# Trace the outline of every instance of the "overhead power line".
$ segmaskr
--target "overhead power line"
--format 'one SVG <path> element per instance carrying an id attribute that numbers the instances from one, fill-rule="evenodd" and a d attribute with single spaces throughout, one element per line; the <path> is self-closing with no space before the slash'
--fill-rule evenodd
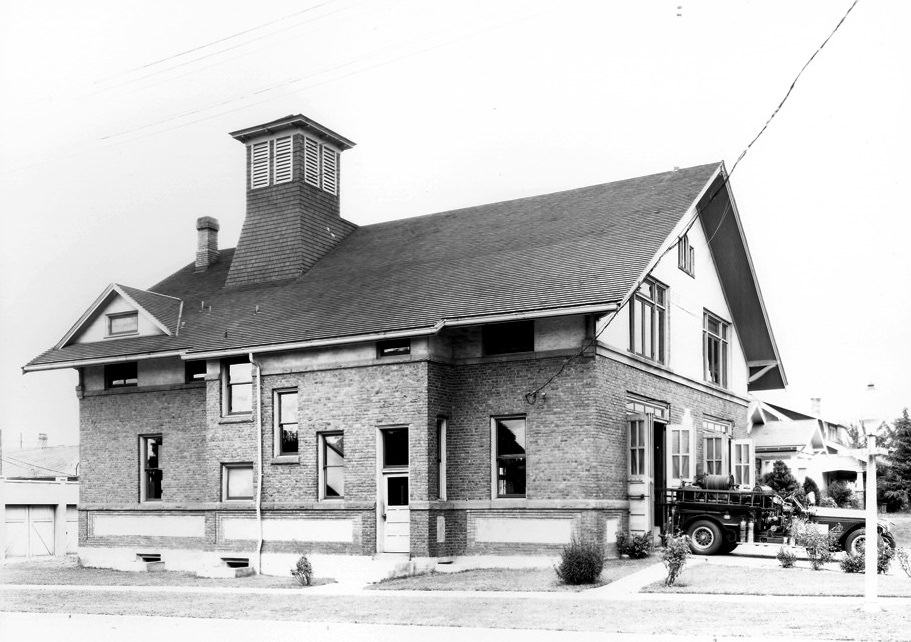
<path id="1" fill-rule="evenodd" d="M 845 13 L 825 39 L 813 53 L 802 67 L 795 77 L 781 101 L 756 135 L 741 153 L 720 185 L 711 195 L 706 205 L 712 202 L 719 193 L 724 189 L 740 162 L 746 155 L 752 146 L 764 133 L 769 125 L 785 104 L 803 73 L 838 30 L 860 0 L 854 0 Z M 598 338 L 616 318 L 621 310 L 629 301 L 642 284 L 641 277 L 598 332 L 591 338 L 585 342 L 580 350 L 567 358 L 555 374 L 542 384 L 532 391 L 524 395 L 526 402 L 532 405 L 537 401 L 538 395 L 551 385 L 553 381 L 561 375 L 571 363 L 583 356 L 586 352 L 596 345 Z M 708 236 L 706 246 L 710 245 L 722 226 L 732 207 L 730 200 L 726 206 L 712 234 Z M 696 216 L 678 236 L 677 242 L 686 234 L 695 222 Z M 669 252 L 675 247 L 676 242 L 670 244 L 660 255 L 656 264 Z"/>
<path id="2" fill-rule="evenodd" d="M 2 457 L 2 460 L 8 463 L 19 466 L 44 470 L 66 476 L 74 476 L 73 473 L 56 470 L 14 458 L 10 457 L 7 455 Z"/>

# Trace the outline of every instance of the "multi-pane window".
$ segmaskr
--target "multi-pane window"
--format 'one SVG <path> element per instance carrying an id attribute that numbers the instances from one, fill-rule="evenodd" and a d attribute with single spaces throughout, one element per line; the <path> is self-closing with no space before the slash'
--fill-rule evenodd
<path id="1" fill-rule="evenodd" d="M 684 235 L 678 243 L 678 267 L 689 275 L 694 276 L 694 249 L 691 245 L 689 240 L 688 235 Z"/>
<path id="2" fill-rule="evenodd" d="M 747 440 L 735 440 L 733 443 L 733 474 L 735 479 L 735 483 L 739 485 L 751 485 L 752 481 L 751 475 L 752 465 L 752 452 L 751 443 Z"/>
<path id="3" fill-rule="evenodd" d="M 126 362 L 122 363 L 104 365 L 105 388 L 136 387 L 138 382 L 137 367 L 137 362 Z"/>
<path id="4" fill-rule="evenodd" d="M 296 390 L 276 391 L 274 404 L 275 412 L 275 421 L 279 455 L 295 455 L 299 453 L 298 394 Z"/>
<path id="5" fill-rule="evenodd" d="M 138 311 L 127 312 L 107 315 L 107 336 L 118 336 L 136 334 L 138 331 Z"/>
<path id="6" fill-rule="evenodd" d="M 690 477 L 691 473 L 691 429 L 680 425 L 674 425 L 669 427 L 669 434 L 671 457 L 671 477 L 674 479 L 685 479 Z"/>
<path id="7" fill-rule="evenodd" d="M 704 314 L 704 358 L 705 380 L 709 382 L 726 388 L 728 383 L 730 324 L 707 311 Z"/>
<path id="8" fill-rule="evenodd" d="M 345 469 L 344 438 L 343 433 L 323 433 L 319 435 L 320 463 L 320 499 L 339 499 L 344 497 Z"/>
<path id="9" fill-rule="evenodd" d="M 252 412 L 252 365 L 249 360 L 243 358 L 226 360 L 223 365 L 225 404 L 225 414 L 246 414 Z"/>
<path id="10" fill-rule="evenodd" d="M 726 464 L 728 445 L 732 426 L 728 423 L 707 419 L 703 421 L 704 468 L 705 474 L 718 475 L 728 474 Z"/>
<path id="11" fill-rule="evenodd" d="M 140 488 L 140 496 L 142 501 L 154 501 L 162 499 L 162 484 L 163 480 L 162 461 L 162 435 L 140 436 L 140 467 L 141 471 Z"/>
<path id="12" fill-rule="evenodd" d="M 222 468 L 223 494 L 223 500 L 248 500 L 253 498 L 254 490 L 254 480 L 253 467 L 252 463 L 245 463 L 235 464 L 223 464 Z"/>
<path id="13" fill-rule="evenodd" d="M 633 419 L 629 421 L 629 471 L 631 476 L 641 476 L 646 474 L 646 420 L 644 419 Z"/>
<path id="14" fill-rule="evenodd" d="M 641 285 L 632 299 L 630 307 L 630 350 L 635 353 L 647 359 L 662 363 L 667 363 L 667 287 L 647 278 Z"/>
<path id="15" fill-rule="evenodd" d="M 494 438 L 496 497 L 526 497 L 526 417 L 503 417 L 501 418 L 492 418 L 492 430 Z"/>

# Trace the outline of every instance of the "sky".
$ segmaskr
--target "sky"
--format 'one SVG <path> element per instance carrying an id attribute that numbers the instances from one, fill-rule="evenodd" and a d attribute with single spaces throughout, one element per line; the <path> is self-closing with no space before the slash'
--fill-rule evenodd
<path id="1" fill-rule="evenodd" d="M 0 2 L 0 118 L 5 125 L 0 157 L 0 423 L 5 447 L 34 446 L 41 431 L 52 445 L 78 442 L 78 412 L 74 370 L 21 374 L 22 365 L 57 342 L 111 281 L 145 289 L 195 258 L 197 216 L 214 216 L 221 222 L 220 247 L 235 246 L 244 216 L 244 149 L 228 132 L 291 114 L 304 114 L 358 143 L 342 155 L 342 215 L 358 225 L 584 186 L 722 160 L 729 169 L 773 113 L 801 68 L 832 31 L 854 0 L 621 2 L 574 0 L 262 0 L 258 2 L 161 0 L 151 4 L 98 0 Z M 730 180 L 790 387 L 761 398 L 804 411 L 820 396 L 823 416 L 846 423 L 874 417 L 893 419 L 911 402 L 911 270 L 907 256 L 911 224 L 906 195 L 911 128 L 911 41 L 903 31 L 911 21 L 911 2 L 860 0 L 837 32 L 803 73 L 787 101 L 737 167 Z M 874 400 L 864 390 L 875 383 Z"/>

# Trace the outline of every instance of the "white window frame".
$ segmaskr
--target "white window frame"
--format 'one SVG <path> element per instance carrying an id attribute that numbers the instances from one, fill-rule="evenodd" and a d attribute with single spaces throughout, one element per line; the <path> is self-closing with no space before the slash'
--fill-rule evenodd
<path id="1" fill-rule="evenodd" d="M 752 439 L 737 439 L 732 441 L 732 446 L 733 474 L 735 478 L 735 483 L 752 487 L 755 485 L 755 468 L 754 464 L 755 456 L 755 447 Z M 746 454 L 746 460 L 742 459 L 741 454 Z M 740 476 L 745 472 L 745 477 Z"/>
<path id="2" fill-rule="evenodd" d="M 712 474 L 729 475 L 731 470 L 730 457 L 730 445 L 732 430 L 732 422 L 711 418 L 705 418 L 702 423 L 703 435 L 703 469 L 706 474 Z M 708 443 L 710 441 L 717 441 L 718 448 L 716 453 L 719 457 L 713 457 L 712 462 L 721 462 L 721 472 L 709 472 Z"/>
<path id="3" fill-rule="evenodd" d="M 272 176 L 273 184 L 281 184 L 293 181 L 293 138 L 291 135 L 277 138 L 272 141 L 273 155 L 273 166 Z"/>
<path id="4" fill-rule="evenodd" d="M 704 309 L 703 344 L 704 370 L 704 378 L 706 382 L 725 388 L 728 388 L 730 356 L 731 324 L 720 317 Z M 717 380 L 713 375 L 709 355 L 709 345 L 716 345 L 715 350 L 718 356 L 718 373 Z M 717 323 L 719 328 L 718 334 L 709 330 L 710 321 Z"/>
<path id="5" fill-rule="evenodd" d="M 492 475 L 491 482 L 492 498 L 497 500 L 508 499 L 527 499 L 528 495 L 528 421 L 526 415 L 499 415 L 491 417 L 490 422 L 491 448 L 491 471 Z M 524 422 L 525 452 L 523 456 L 515 455 L 499 455 L 497 432 L 497 421 L 521 420 Z M 499 492 L 499 467 L 497 462 L 501 459 L 524 459 L 525 465 L 525 492 L 521 494 L 516 493 L 508 494 Z"/>
<path id="6" fill-rule="evenodd" d="M 694 479 L 694 432 L 690 424 L 667 424 L 666 431 L 668 441 L 667 448 L 668 455 L 667 474 L 668 486 L 677 485 L 680 481 Z M 678 475 L 674 474 L 674 463 L 678 463 Z M 680 440 L 675 440 L 675 434 L 680 434 Z M 678 449 L 678 446 L 685 446 L 685 452 L 683 448 Z"/>
<path id="7" fill-rule="evenodd" d="M 678 268 L 690 276 L 695 277 L 695 268 L 694 249 L 690 243 L 688 234 L 684 234 L 678 242 Z"/>
<path id="8" fill-rule="evenodd" d="M 442 501 L 446 501 L 447 495 L 447 426 L 448 421 L 446 417 L 438 417 L 436 433 L 437 441 L 438 487 L 438 499 Z"/>
<path id="9" fill-rule="evenodd" d="M 662 364 L 668 364 L 669 344 L 669 320 L 668 316 L 669 302 L 669 287 L 651 278 L 646 278 L 629 302 L 630 332 L 630 351 L 647 360 Z M 649 292 L 643 292 L 646 287 Z"/>
<path id="10" fill-rule="evenodd" d="M 270 186 L 271 170 L 271 140 L 265 140 L 252 143 L 250 146 L 250 185 L 251 189 L 258 189 Z"/>
<path id="11" fill-rule="evenodd" d="M 648 434 L 650 423 L 645 413 L 638 413 L 627 417 L 627 441 L 628 445 L 627 452 L 627 469 L 629 480 L 644 480 L 649 476 L 648 445 L 649 441 Z"/>
<path id="12" fill-rule="evenodd" d="M 223 416 L 247 416 L 252 414 L 254 402 L 253 367 L 251 362 L 239 359 L 225 359 L 221 361 L 222 381 L 222 411 Z M 236 410 L 232 408 L 234 396 L 233 393 L 234 387 L 249 386 L 250 390 L 250 407 L 245 409 Z M 250 366 L 250 381 L 236 382 L 232 383 L 230 375 L 230 366 L 243 364 L 246 363 Z"/>
<path id="13" fill-rule="evenodd" d="M 254 498 L 256 482 L 254 472 L 254 467 L 252 462 L 241 462 L 237 463 L 222 463 L 222 501 L 228 502 L 245 501 L 250 501 Z M 232 497 L 229 495 L 230 481 L 230 477 L 233 471 L 249 471 L 250 477 L 250 494 Z"/>
<path id="14" fill-rule="evenodd" d="M 158 502 L 162 501 L 164 493 L 162 459 L 162 454 L 163 438 L 161 434 L 139 435 L 140 483 L 140 502 Z M 149 470 L 158 470 L 161 474 L 161 492 L 159 497 L 148 497 L 148 476 L 147 474 Z M 158 459 L 156 468 L 148 468 L 148 455 L 149 441 L 155 440 L 158 448 L 157 455 Z"/>
<path id="15" fill-rule="evenodd" d="M 289 456 L 290 457 L 299 456 L 301 443 L 300 436 L 299 399 L 299 394 L 297 388 L 286 388 L 273 390 L 274 455 L 277 457 Z M 283 427 L 290 424 L 296 425 L 298 438 L 297 450 L 293 452 L 287 452 L 283 451 Z M 295 398 L 295 414 L 294 421 L 286 421 L 282 413 L 282 397 L 293 395 Z"/>
<path id="16" fill-rule="evenodd" d="M 327 482 L 325 449 L 327 448 L 326 437 L 340 436 L 344 439 L 344 431 L 325 431 L 317 434 L 318 456 L 318 497 L 320 501 L 343 501 L 345 498 L 345 487 L 347 484 L 347 479 L 345 475 L 345 471 L 347 467 L 347 459 L 344 453 L 342 458 L 344 463 L 341 467 L 343 471 L 343 491 L 341 496 L 327 496 L 325 491 Z"/>
<path id="17" fill-rule="evenodd" d="M 119 337 L 136 335 L 139 331 L 138 314 L 137 310 L 106 314 L 106 337 Z M 133 327 L 129 330 L 117 331 L 113 331 L 113 323 L 117 321 L 130 318 L 134 321 Z"/>

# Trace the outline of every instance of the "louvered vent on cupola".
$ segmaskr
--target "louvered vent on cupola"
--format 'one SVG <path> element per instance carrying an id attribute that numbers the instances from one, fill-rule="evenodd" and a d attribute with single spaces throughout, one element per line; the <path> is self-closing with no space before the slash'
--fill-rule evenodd
<path id="1" fill-rule="evenodd" d="M 339 209 L 340 173 L 339 154 L 355 144 L 325 127 L 299 114 L 231 134 L 247 145 L 249 180 L 247 195 L 247 214 L 225 285 L 232 287 L 297 278 L 356 228 L 341 218 Z"/>

